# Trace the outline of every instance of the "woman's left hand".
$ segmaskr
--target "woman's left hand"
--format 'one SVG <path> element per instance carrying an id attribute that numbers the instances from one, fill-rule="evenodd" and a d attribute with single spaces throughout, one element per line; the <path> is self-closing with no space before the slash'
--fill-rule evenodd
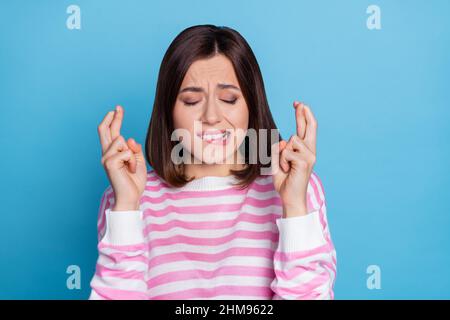
<path id="1" fill-rule="evenodd" d="M 308 183 L 316 160 L 316 148 L 317 122 L 309 107 L 302 103 L 295 101 L 294 105 L 296 117 L 296 134 L 291 136 L 289 141 L 282 140 L 278 143 L 272 145 L 272 170 L 274 186 L 276 190 L 280 195 L 283 206 L 284 216 L 285 218 L 303 215 L 307 215 L 307 204 L 306 199 Z"/>

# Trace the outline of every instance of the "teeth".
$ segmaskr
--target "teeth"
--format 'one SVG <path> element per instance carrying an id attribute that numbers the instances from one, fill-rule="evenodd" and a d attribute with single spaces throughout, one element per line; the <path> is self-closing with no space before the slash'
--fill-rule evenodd
<path id="1" fill-rule="evenodd" d="M 224 139 L 228 136 L 228 132 L 226 131 L 222 134 L 212 134 L 214 135 L 208 134 L 204 134 L 202 137 L 203 140 L 217 140 L 221 139 L 222 140 Z"/>

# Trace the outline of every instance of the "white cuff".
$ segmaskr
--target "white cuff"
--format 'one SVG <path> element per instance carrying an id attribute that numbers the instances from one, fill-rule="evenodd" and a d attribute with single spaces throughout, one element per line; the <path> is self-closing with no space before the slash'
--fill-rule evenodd
<path id="1" fill-rule="evenodd" d="M 109 208 L 105 210 L 106 224 L 106 232 L 101 242 L 114 245 L 130 245 L 139 244 L 144 242 L 143 229 L 144 224 L 143 221 L 143 213 L 141 210 L 119 211 L 113 211 Z"/>
<path id="2" fill-rule="evenodd" d="M 278 218 L 276 221 L 279 231 L 279 249 L 283 252 L 288 252 L 310 250 L 326 244 L 326 240 L 324 236 L 323 229 L 319 217 L 319 211 L 317 210 L 303 216 L 284 218 Z"/>

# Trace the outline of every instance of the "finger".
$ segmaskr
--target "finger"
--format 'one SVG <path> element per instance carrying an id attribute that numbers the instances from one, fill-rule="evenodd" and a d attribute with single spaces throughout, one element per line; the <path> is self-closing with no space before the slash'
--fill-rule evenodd
<path id="1" fill-rule="evenodd" d="M 124 112 L 124 110 L 120 105 L 116 106 L 116 109 L 114 118 L 111 124 L 111 134 L 112 140 L 113 140 L 119 136 L 120 136 L 120 131 L 122 123 Z"/>
<path id="2" fill-rule="evenodd" d="M 306 160 L 302 154 L 294 151 L 293 150 L 285 149 L 282 154 L 282 156 L 280 162 L 283 162 L 290 163 L 289 167 L 296 168 L 306 169 L 307 167 L 311 165 L 310 163 L 307 159 Z"/>
<path id="3" fill-rule="evenodd" d="M 282 140 L 280 142 L 280 147 L 279 145 L 280 151 L 284 150 L 285 146 L 286 148 L 287 142 L 288 141 Z"/>
<path id="4" fill-rule="evenodd" d="M 102 157 L 101 160 L 102 165 L 104 164 L 106 160 L 116 154 L 129 149 L 127 144 L 124 139 L 123 136 L 120 136 L 114 140 L 110 145 L 110 146 Z"/>
<path id="5" fill-rule="evenodd" d="M 281 152 L 280 159 L 280 166 L 285 173 L 286 173 L 290 170 L 290 166 L 289 162 L 291 157 L 290 155 L 293 151 L 286 148 Z"/>
<path id="6" fill-rule="evenodd" d="M 127 142 L 128 147 L 133 151 L 135 157 L 134 158 L 135 161 L 131 163 L 130 170 L 134 173 L 136 172 L 137 160 L 142 160 L 143 158 L 142 148 L 141 145 L 136 142 L 133 138 L 129 138 Z"/>
<path id="7" fill-rule="evenodd" d="M 271 171 L 273 175 L 277 174 L 279 172 L 280 168 L 279 164 L 280 152 L 281 146 L 280 148 L 281 141 L 273 144 L 272 143 L 271 150 Z"/>
<path id="8" fill-rule="evenodd" d="M 288 144 L 286 147 L 286 149 L 294 151 L 298 153 L 306 160 L 310 163 L 315 163 L 316 158 L 314 153 L 310 150 L 304 141 L 294 134 L 289 140 Z"/>
<path id="9" fill-rule="evenodd" d="M 123 168 L 134 157 L 132 151 L 129 149 L 122 152 L 117 153 L 112 156 L 105 161 L 105 167 L 109 170 L 114 170 Z"/>
<path id="10" fill-rule="evenodd" d="M 131 173 L 136 173 L 136 165 L 137 167 L 136 154 L 132 151 L 134 150 L 128 149 L 129 150 L 133 153 L 128 161 L 129 165 L 129 170 L 130 168 Z"/>
<path id="11" fill-rule="evenodd" d="M 137 153 L 141 152 L 141 145 L 136 142 L 133 138 L 129 138 L 127 142 L 128 147 L 135 153 Z"/>
<path id="12" fill-rule="evenodd" d="M 304 140 L 309 149 L 315 154 L 316 154 L 316 148 L 317 126 L 317 121 L 314 116 L 311 110 L 308 106 L 305 106 L 304 109 L 306 121 L 306 132 Z"/>
<path id="13" fill-rule="evenodd" d="M 102 148 L 102 155 L 107 150 L 112 141 L 110 130 L 110 126 L 112 121 L 114 117 L 114 111 L 109 111 L 106 115 L 98 127 L 98 132 Z"/>
<path id="14" fill-rule="evenodd" d="M 289 164 L 283 161 L 280 161 L 280 166 L 281 168 L 284 172 L 288 172 L 289 170 Z M 280 154 L 287 148 L 288 142 L 284 140 L 281 140 L 280 143 Z"/>
<path id="15" fill-rule="evenodd" d="M 296 116 L 296 128 L 297 128 L 296 132 L 298 136 L 302 139 L 304 139 L 306 130 L 306 121 L 305 116 L 303 111 L 304 107 L 304 104 L 300 102 L 296 101 L 295 100 L 294 105 Z"/>
<path id="16" fill-rule="evenodd" d="M 279 141 L 279 142 L 272 144 L 271 149 L 271 162 L 272 174 L 276 174 L 278 173 L 280 169 L 282 169 L 287 172 L 288 168 L 285 164 L 284 169 L 280 167 L 280 157 L 281 153 L 285 148 L 287 144 L 287 141 L 283 140 Z"/>

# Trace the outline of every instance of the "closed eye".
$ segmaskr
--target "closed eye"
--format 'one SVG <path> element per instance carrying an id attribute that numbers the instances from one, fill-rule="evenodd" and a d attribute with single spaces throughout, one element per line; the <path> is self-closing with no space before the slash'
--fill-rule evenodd
<path id="1" fill-rule="evenodd" d="M 192 106 L 198 103 L 200 101 L 194 101 L 192 102 L 188 101 L 184 101 L 184 104 L 190 106 Z"/>
<path id="2" fill-rule="evenodd" d="M 235 99 L 229 100 L 222 99 L 220 100 L 226 103 L 233 104 L 235 104 L 237 100 L 237 99 L 236 97 Z"/>

